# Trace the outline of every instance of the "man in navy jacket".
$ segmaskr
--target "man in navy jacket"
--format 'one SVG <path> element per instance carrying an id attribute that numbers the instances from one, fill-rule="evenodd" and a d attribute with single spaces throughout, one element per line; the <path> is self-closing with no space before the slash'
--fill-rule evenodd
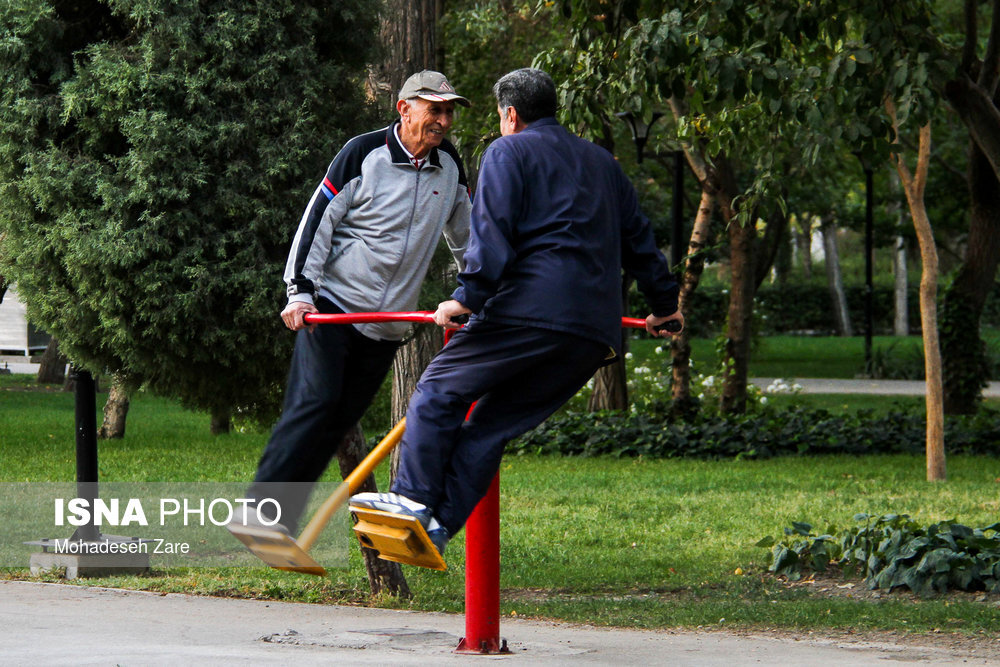
<path id="1" fill-rule="evenodd" d="M 519 69 L 504 76 L 494 85 L 502 135 L 484 154 L 472 212 L 470 238 L 459 283 L 450 300 L 440 304 L 434 318 L 439 325 L 455 329 L 452 318 L 472 313 L 469 325 L 459 330 L 424 372 L 410 402 L 393 493 L 354 495 L 351 505 L 418 516 L 441 553 L 450 536 L 459 531 L 497 473 L 505 443 L 542 422 L 580 389 L 599 367 L 620 355 L 622 268 L 632 275 L 653 309 L 645 324 L 652 335 L 669 335 L 655 328 L 670 320 L 684 321 L 677 307 L 678 287 L 639 207 L 633 186 L 609 152 L 568 132 L 555 120 L 556 94 L 552 78 L 538 69 Z M 466 413 L 475 401 L 476 406 L 466 422 Z"/>

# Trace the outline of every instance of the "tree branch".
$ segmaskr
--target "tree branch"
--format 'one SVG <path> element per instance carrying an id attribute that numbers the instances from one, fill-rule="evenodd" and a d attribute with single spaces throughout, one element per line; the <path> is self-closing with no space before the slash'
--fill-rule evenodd
<path id="1" fill-rule="evenodd" d="M 990 32 L 981 70 L 978 79 L 978 84 L 985 89 L 991 98 L 996 91 L 998 82 L 1000 78 L 1000 0 L 993 0 L 992 18 Z"/>
<path id="2" fill-rule="evenodd" d="M 976 49 L 978 36 L 977 23 L 977 12 L 976 10 L 977 0 L 965 0 L 963 14 L 965 26 L 965 38 L 962 51 L 961 71 L 967 74 L 971 74 L 976 61 Z"/>
<path id="3" fill-rule="evenodd" d="M 993 104 L 992 97 L 980 86 L 963 74 L 945 84 L 945 94 L 952 106 L 968 129 L 973 140 L 978 145 L 1000 180 L 1000 110 Z"/>

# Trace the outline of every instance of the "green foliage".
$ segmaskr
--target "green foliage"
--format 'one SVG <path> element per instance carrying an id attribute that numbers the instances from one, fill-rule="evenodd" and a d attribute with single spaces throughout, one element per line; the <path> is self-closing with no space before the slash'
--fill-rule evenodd
<path id="1" fill-rule="evenodd" d="M 582 134 L 598 136 L 614 110 L 628 109 L 645 118 L 670 102 L 676 117 L 673 136 L 666 143 L 700 147 L 708 157 L 723 154 L 740 162 L 748 172 L 739 209 L 749 215 L 761 201 L 777 195 L 787 156 L 797 165 L 817 165 L 832 147 L 842 145 L 880 163 L 888 158 L 892 137 L 883 106 L 886 95 L 895 99 L 902 114 L 926 118 L 937 102 L 931 84 L 946 77 L 939 44 L 928 38 L 931 16 L 928 3 L 855 2 L 851 3 L 786 1 L 759 3 L 681 1 L 666 9 L 660 3 L 631 0 L 569 0 L 563 3 L 537 2 L 537 12 L 568 24 L 566 44 L 554 45 L 536 57 L 535 64 L 551 71 L 560 82 L 565 121 Z"/>
<path id="2" fill-rule="evenodd" d="M 907 515 L 888 514 L 876 517 L 858 513 L 854 518 L 860 525 L 844 530 L 831 529 L 820 535 L 813 533 L 811 524 L 796 522 L 784 530 L 785 536 L 777 541 L 771 537 L 763 538 L 756 546 L 772 548 L 771 572 L 797 581 L 805 570 L 823 572 L 830 563 L 864 572 L 867 586 L 888 591 L 903 586 L 922 596 L 945 592 L 950 589 L 969 591 L 983 590 L 991 592 L 1000 592 L 1000 522 L 981 529 L 973 529 L 951 520 L 922 526 Z"/>
<path id="3" fill-rule="evenodd" d="M 0 127 L 0 273 L 16 281 L 32 321 L 59 337 L 62 348 L 73 360 L 94 370 L 118 373 L 157 392 L 218 413 L 233 410 L 265 419 L 273 412 L 286 368 L 290 339 L 276 316 L 284 301 L 280 278 L 287 247 L 302 209 L 336 149 L 351 135 L 369 127 L 359 81 L 376 23 L 374 0 L 330 2 L 253 1 L 245 3 L 145 0 L 75 3 L 16 0 L 0 8 L 0 71 L 3 75 Z"/>
<path id="4" fill-rule="evenodd" d="M 894 412 L 879 417 L 866 410 L 852 415 L 834 416 L 827 410 L 792 408 L 779 411 L 765 408 L 753 414 L 722 417 L 698 415 L 685 421 L 671 421 L 660 415 L 613 412 L 582 413 L 572 412 L 554 417 L 507 446 L 508 453 L 556 454 L 587 457 L 598 456 L 670 458 L 682 457 L 705 458 L 766 458 L 780 456 L 839 454 L 868 455 L 924 452 L 926 442 L 926 425 L 923 415 Z M 975 416 L 946 418 L 944 437 L 950 453 L 995 454 L 1000 437 L 1000 414 L 984 409 Z"/>
<path id="5" fill-rule="evenodd" d="M 833 334 L 836 330 L 829 289 L 825 286 L 816 284 L 763 284 L 755 296 L 755 329 L 761 335 L 802 332 L 817 334 Z M 686 326 L 696 337 L 713 337 L 723 329 L 728 305 L 728 291 L 723 288 L 702 285 L 690 296 Z M 872 292 L 873 323 L 876 334 L 889 333 L 893 328 L 894 306 L 894 291 L 892 287 L 875 285 Z M 860 285 L 845 286 L 845 294 L 851 319 L 856 331 L 864 330 L 865 287 Z M 983 325 L 1000 325 L 1000 285 L 988 297 L 982 320 Z M 908 293 L 909 322 L 916 324 L 920 322 L 918 290 L 914 286 Z M 630 309 L 637 313 L 646 312 L 647 307 L 640 293 L 634 292 L 630 297 Z"/>

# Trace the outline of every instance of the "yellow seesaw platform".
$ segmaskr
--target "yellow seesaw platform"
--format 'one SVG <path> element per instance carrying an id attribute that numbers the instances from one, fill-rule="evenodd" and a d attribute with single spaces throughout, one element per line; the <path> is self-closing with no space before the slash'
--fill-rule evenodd
<path id="1" fill-rule="evenodd" d="M 350 511 L 355 522 L 353 529 L 362 545 L 378 552 L 381 559 L 438 570 L 446 570 L 446 564 L 427 534 L 419 520 L 415 517 L 364 508 L 350 507 Z"/>

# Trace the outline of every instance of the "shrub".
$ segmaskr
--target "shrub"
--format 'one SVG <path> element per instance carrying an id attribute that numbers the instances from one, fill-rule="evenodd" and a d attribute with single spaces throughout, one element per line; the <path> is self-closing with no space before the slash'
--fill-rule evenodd
<path id="1" fill-rule="evenodd" d="M 507 446 L 508 453 L 522 454 L 529 453 L 577 456 L 640 456 L 660 458 L 690 457 L 699 458 L 764 458 L 787 455 L 848 454 L 919 454 L 924 451 L 926 438 L 925 420 L 922 416 L 897 412 L 881 416 L 865 410 L 853 415 L 835 416 L 825 410 L 797 408 L 778 410 L 763 408 L 758 413 L 727 417 L 698 415 L 684 422 L 638 413 L 605 412 L 587 413 L 572 412 L 552 418 Z M 951 417 L 946 419 L 945 438 L 952 453 L 996 455 L 996 443 L 1000 442 L 1000 412 L 984 410 L 972 417 Z"/>
<path id="2" fill-rule="evenodd" d="M 845 530 L 832 529 L 821 535 L 813 534 L 811 524 L 796 522 L 784 531 L 785 537 L 779 540 L 765 536 L 756 546 L 772 548 L 771 572 L 797 581 L 804 569 L 821 572 L 832 562 L 849 569 L 863 571 L 868 588 L 890 591 L 898 587 L 906 587 L 922 596 L 944 593 L 947 589 L 1000 591 L 1000 522 L 981 529 L 973 529 L 950 520 L 923 527 L 905 515 L 889 514 L 874 518 L 866 514 L 857 514 L 854 521 L 864 524 Z"/>

